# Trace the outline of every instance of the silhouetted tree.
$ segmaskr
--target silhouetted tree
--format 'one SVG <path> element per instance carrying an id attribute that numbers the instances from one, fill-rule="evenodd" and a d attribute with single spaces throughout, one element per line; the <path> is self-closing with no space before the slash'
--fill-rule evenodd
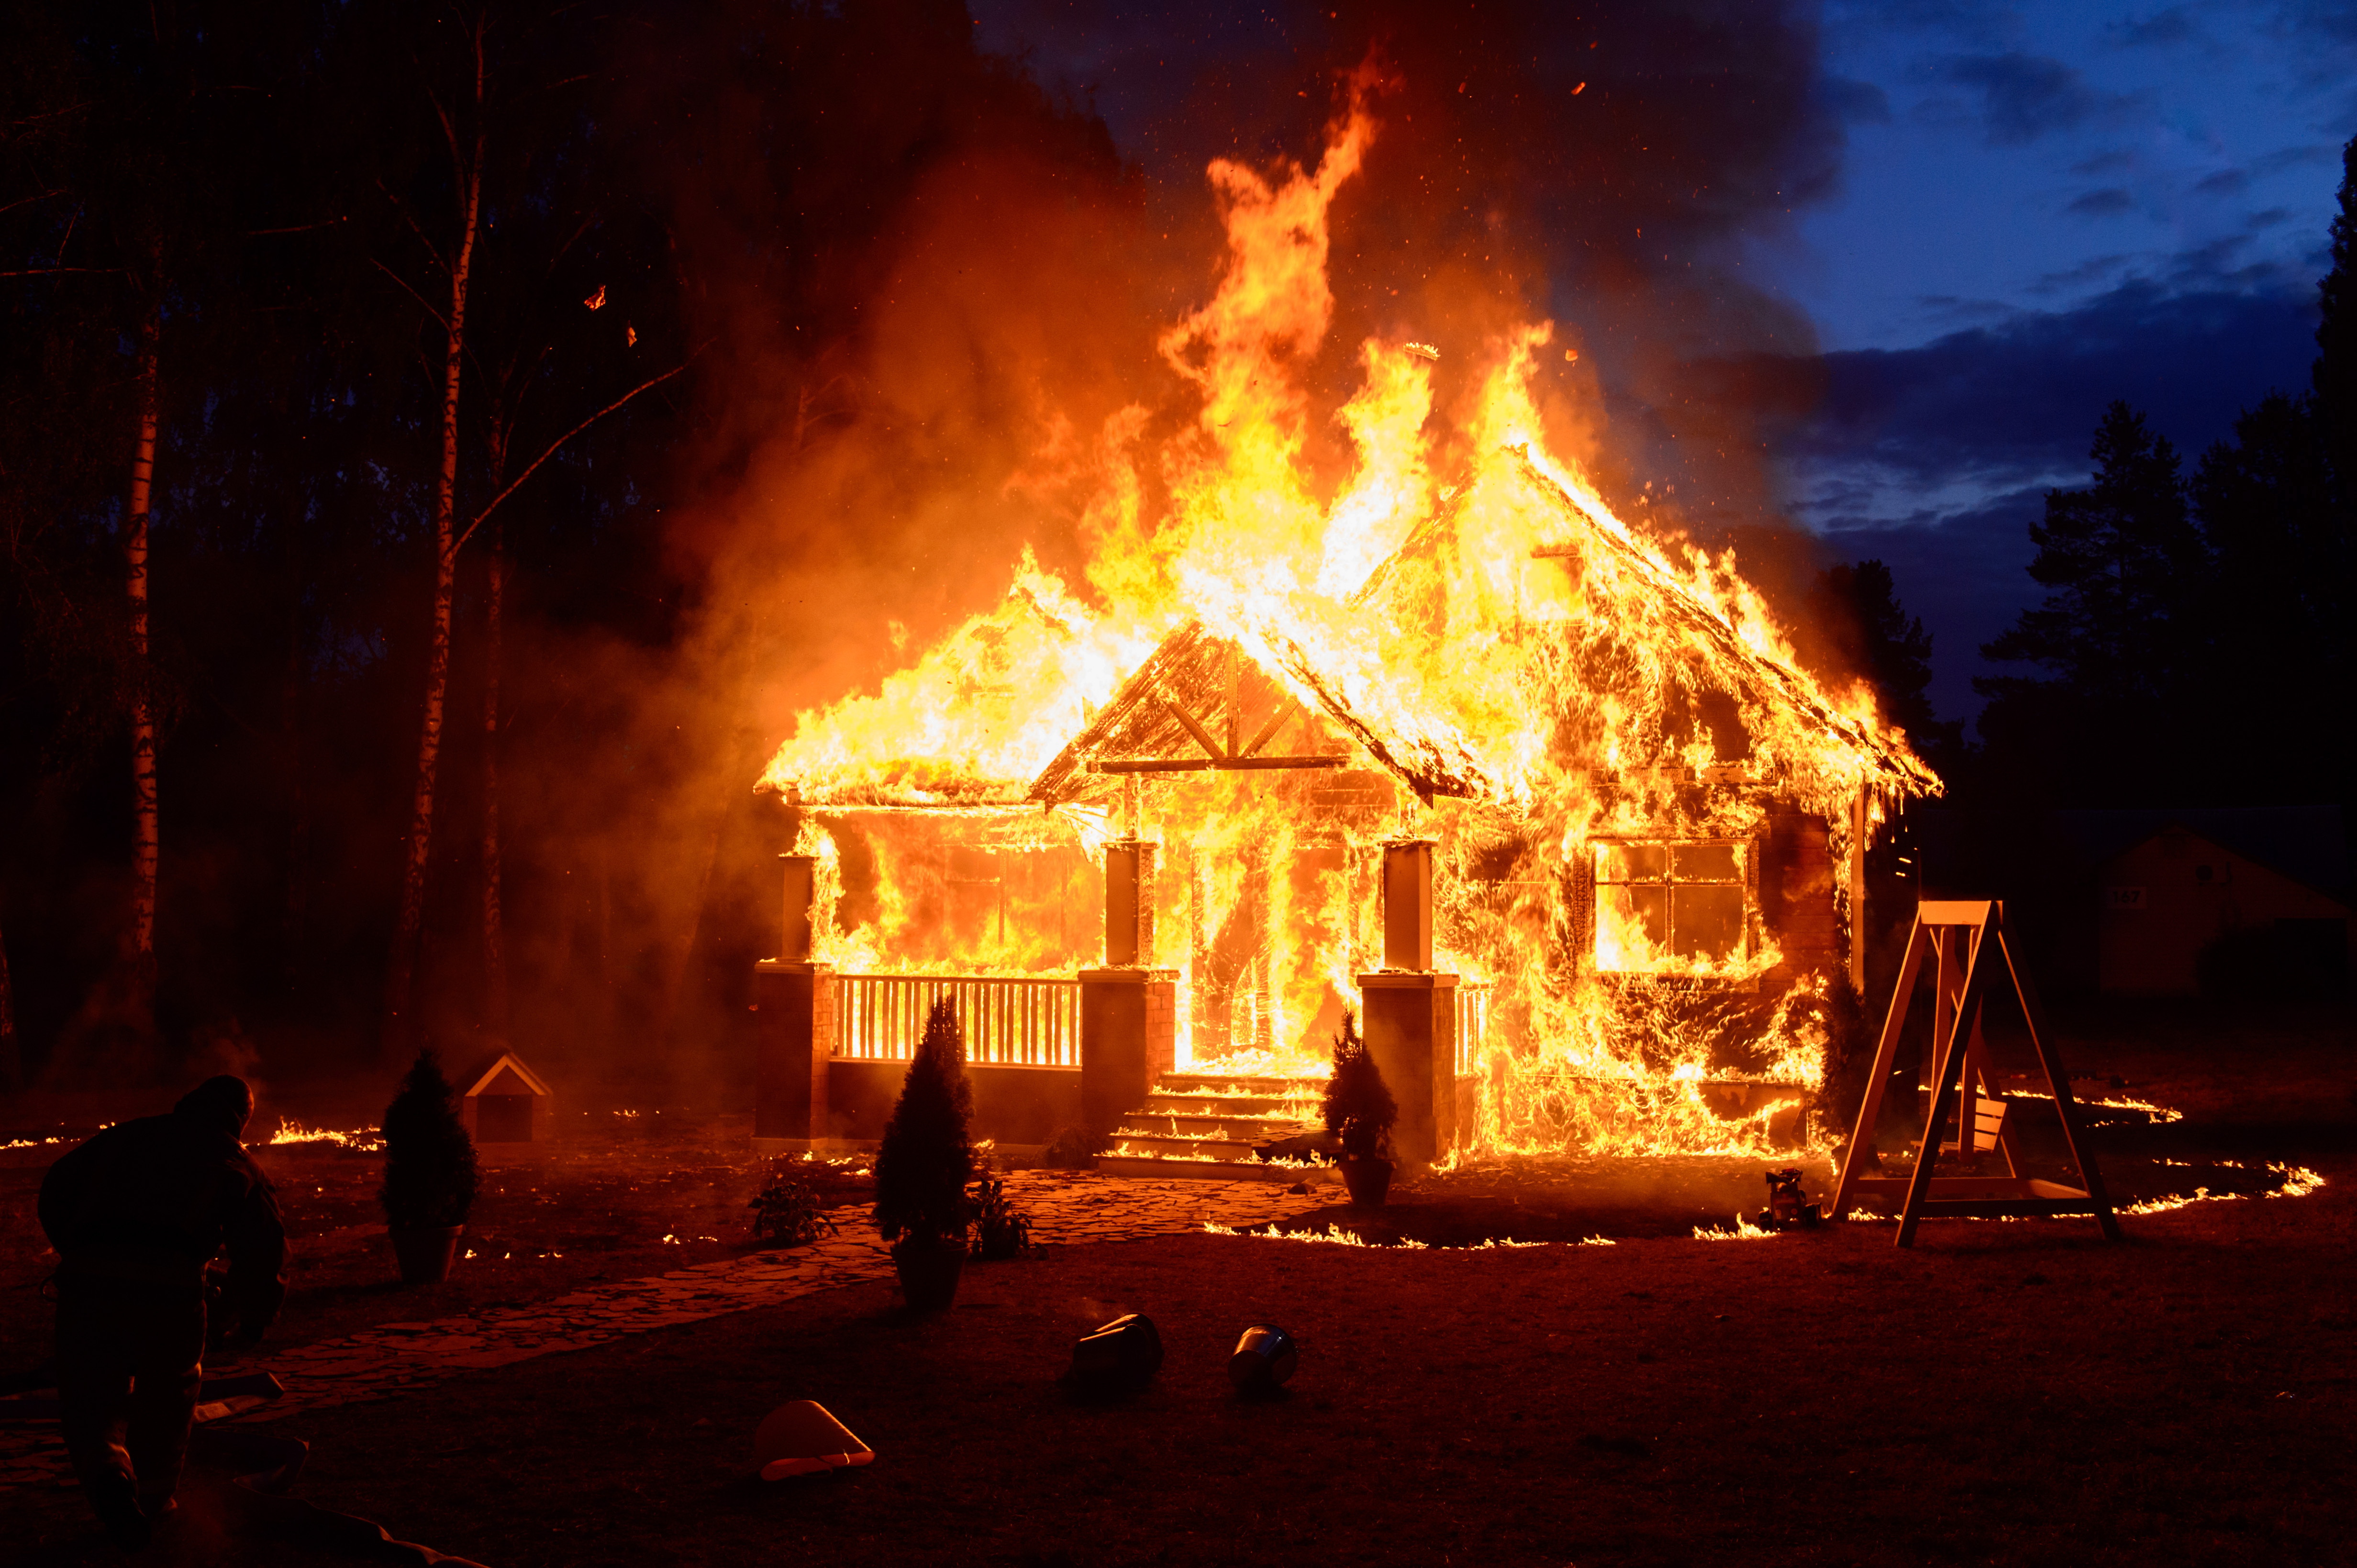
<path id="1" fill-rule="evenodd" d="M 2049 596 L 1982 650 L 1985 659 L 2040 665 L 2045 676 L 1976 677 L 1974 686 L 1989 700 L 1979 723 L 1996 779 L 2040 782 L 2062 799 L 2160 800 L 2181 787 L 2181 725 L 2207 553 L 2190 518 L 2177 452 L 2123 401 L 2109 407 L 2091 446 L 2094 482 L 2086 489 L 2049 491 L 2043 519 L 2029 530 L 2039 551 L 2029 570 Z"/>
<path id="2" fill-rule="evenodd" d="M 463 1226 L 480 1185 L 478 1155 L 458 1112 L 454 1090 L 431 1049 L 418 1053 L 384 1114 L 382 1131 L 385 1150 L 384 1172 L 379 1197 L 389 1224 L 397 1228 Z"/>
<path id="3" fill-rule="evenodd" d="M 2357 507 L 2357 136 L 2352 136 L 2342 151 L 2343 177 L 2338 189 L 2336 209 L 2329 229 L 2330 270 L 2319 285 L 2320 320 L 2316 334 L 2319 352 L 2312 371 L 2312 384 L 2326 429 L 2325 445 L 2335 477 L 2337 502 L 2346 529 L 2351 510 Z"/>
<path id="4" fill-rule="evenodd" d="M 2204 794 L 2220 801 L 2341 801 L 2357 799 L 2357 750 L 2337 712 L 2357 674 L 2357 137 L 2343 151 L 2344 176 L 2329 236 L 2332 267 L 2319 284 L 2319 351 L 2307 394 L 2273 393 L 2238 418 L 2233 440 L 2217 443 L 2202 456 L 2190 489 L 2213 567 L 2201 599 L 2206 628 L 2191 714 L 2204 742 L 2192 752 L 2212 762 Z"/>
<path id="5" fill-rule="evenodd" d="M 1827 567 L 1815 584 L 1816 613 L 1846 660 L 1846 671 L 1865 679 L 1872 686 L 1881 717 L 1904 730 L 1917 751 L 1945 775 L 1954 765 L 1961 744 L 1961 723 L 1939 723 L 1929 692 L 1932 672 L 1933 639 L 1920 619 L 1905 611 L 1888 565 L 1877 558 Z"/>
<path id="6" fill-rule="evenodd" d="M 2238 418 L 2233 441 L 2216 443 L 2199 464 L 2191 487 L 2195 510 L 2215 564 L 2203 596 L 2207 633 L 2194 685 L 2203 745 L 2198 752 L 2215 763 L 2204 794 L 2215 800 L 2317 800 L 2339 799 L 2348 779 L 2350 745 L 2345 724 L 2320 721 L 2319 693 L 2347 692 L 2352 675 L 2352 542 L 2345 512 L 2335 505 L 2327 431 L 2317 397 L 2276 394 Z"/>
<path id="7" fill-rule="evenodd" d="M 910 1241 L 920 1246 L 942 1243 L 963 1236 L 969 1218 L 964 1188 L 974 1176 L 974 1158 L 969 1138 L 972 1101 L 962 1034 L 952 1005 L 945 1001 L 933 1004 L 881 1141 L 875 1165 L 875 1221 L 887 1242 Z"/>

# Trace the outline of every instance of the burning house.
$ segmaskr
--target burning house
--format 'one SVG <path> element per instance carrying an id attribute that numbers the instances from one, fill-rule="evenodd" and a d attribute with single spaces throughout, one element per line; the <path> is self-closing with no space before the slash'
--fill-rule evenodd
<path id="1" fill-rule="evenodd" d="M 1425 1161 L 1462 1150 L 1757 1150 L 1790 1141 L 1823 1069 L 1827 997 L 1842 968 L 1864 843 L 1892 803 L 1939 786 L 1860 689 L 1838 693 L 1807 672 L 1735 563 L 1624 521 L 1542 428 L 1543 325 L 1479 346 L 1456 422 L 1435 416 L 1437 350 L 1412 341 L 1363 343 L 1361 386 L 1337 412 L 1356 461 L 1340 476 L 1312 472 L 1300 368 L 1328 328 L 1326 209 L 1373 133 L 1359 113 L 1339 124 L 1318 166 L 1276 182 L 1216 164 L 1231 251 L 1216 297 L 1163 338 L 1164 360 L 1200 395 L 1200 415 L 1142 462 L 1143 413 L 1116 420 L 1084 465 L 1088 598 L 1027 557 L 1008 594 L 867 693 L 803 715 L 762 781 L 795 816 L 782 958 L 760 967 L 763 1138 L 874 1137 L 928 1004 L 950 995 L 965 1019 L 983 1130 L 1017 1144 L 1078 1124 L 1111 1140 L 1112 1158 L 1231 1165 L 1304 1117 L 1342 1015 L 1356 1012 L 1402 1105 L 1401 1152 Z"/>

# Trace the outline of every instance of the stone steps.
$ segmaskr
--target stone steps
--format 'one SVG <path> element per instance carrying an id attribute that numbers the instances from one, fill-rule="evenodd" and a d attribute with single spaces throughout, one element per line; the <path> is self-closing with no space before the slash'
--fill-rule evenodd
<path id="1" fill-rule="evenodd" d="M 1329 1167 L 1265 1162 L 1256 1156 L 1257 1146 L 1318 1132 L 1316 1080 L 1212 1073 L 1168 1073 L 1157 1079 L 1143 1105 L 1124 1118 L 1096 1167 L 1101 1173 L 1125 1176 L 1302 1181 L 1319 1178 Z"/>

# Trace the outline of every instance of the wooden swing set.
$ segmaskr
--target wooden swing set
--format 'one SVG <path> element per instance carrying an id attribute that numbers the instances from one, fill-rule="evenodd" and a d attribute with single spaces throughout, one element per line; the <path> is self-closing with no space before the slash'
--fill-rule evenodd
<path id="1" fill-rule="evenodd" d="M 1846 1219 L 1854 1202 L 1871 1198 L 1883 1212 L 1899 1211 L 1898 1247 L 1910 1247 L 1920 1220 L 1928 1216 L 1984 1218 L 2093 1215 L 2107 1240 L 2119 1240 L 2117 1221 L 2087 1144 L 2080 1115 L 2029 975 L 2006 940 L 2002 901 L 1933 900 L 1920 904 L 1878 1044 L 1862 1107 L 1851 1132 L 1829 1218 Z M 2007 1100 L 2000 1098 L 1981 1025 L 1986 1002 L 2000 971 L 2012 986 L 2056 1108 L 2070 1156 L 2083 1185 L 2077 1187 L 2020 1175 Z M 1928 958 L 1934 971 L 1934 1016 L 1930 1058 L 1937 1070 L 1919 1156 L 1910 1176 L 1881 1176 L 1872 1142 L 1901 1031 Z M 2000 1152 L 2007 1171 L 2004 1177 L 1934 1175 L 1941 1153 Z M 1951 1144 L 1943 1136 L 1953 1107 L 1956 1112 L 1956 1136 Z"/>

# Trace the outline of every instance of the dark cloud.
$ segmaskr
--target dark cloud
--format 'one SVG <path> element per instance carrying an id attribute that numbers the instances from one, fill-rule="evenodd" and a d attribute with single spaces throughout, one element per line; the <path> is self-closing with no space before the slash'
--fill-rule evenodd
<path id="1" fill-rule="evenodd" d="M 1922 295 L 1916 297 L 1916 304 L 1930 316 L 1953 325 L 1980 324 L 2011 319 L 2019 313 L 2019 306 L 1993 298 L 1943 295 Z"/>
<path id="2" fill-rule="evenodd" d="M 2090 86 L 2077 70 L 2055 59 L 2018 51 L 1963 57 L 1950 60 L 1941 72 L 1944 79 L 1979 92 L 1985 134 L 1993 145 L 2020 145 L 2079 125 L 2106 105 L 2110 100 Z"/>
<path id="3" fill-rule="evenodd" d="M 2110 400 L 2125 396 L 2150 413 L 2156 427 L 2187 444 L 2204 444 L 2228 431 L 2236 413 L 2272 389 L 2305 385 L 2316 317 L 2313 294 L 2169 294 L 2147 282 L 2121 286 L 2072 311 L 2019 315 L 2003 325 L 1954 333 L 1916 349 L 1842 351 L 1824 356 L 1824 397 L 1810 417 L 1787 438 L 1786 451 L 1817 459 L 1869 460 L 1934 486 L 1978 469 L 2048 470 L 2083 452 L 2095 421 Z"/>
<path id="4" fill-rule="evenodd" d="M 2042 274 L 2026 292 L 2035 296 L 2049 296 L 2058 294 L 2072 294 L 2115 275 L 2133 259 L 2126 253 L 2111 253 L 2088 258 L 2067 268 Z"/>
<path id="5" fill-rule="evenodd" d="M 2197 182 L 2193 188 L 2198 194 L 2216 198 L 2240 196 L 2248 187 L 2251 178 L 2248 173 L 2240 169 L 2226 169 L 2212 175 Z"/>
<path id="6" fill-rule="evenodd" d="M 2252 160 L 2250 167 L 2255 176 L 2265 177 L 2286 169 L 2314 165 L 2338 163 L 2339 148 L 2329 145 L 2317 143 L 2298 145 L 2278 149 Z"/>
<path id="7" fill-rule="evenodd" d="M 2137 159 L 2133 152 L 2123 149 L 2111 149 L 2094 155 L 2071 166 L 2070 173 L 2082 177 L 2096 177 L 2123 172 L 2135 166 Z"/>
<path id="8" fill-rule="evenodd" d="M 2036 600 L 2039 590 L 2022 570 L 2030 554 L 2023 530 L 2038 517 L 2047 485 L 2082 483 L 2094 424 L 2110 400 L 2126 397 L 2179 446 L 2189 466 L 2269 390 L 2299 390 L 2308 380 L 2316 317 L 2312 289 L 2177 294 L 2143 281 L 2116 288 L 2073 310 L 2024 315 L 1909 349 L 1844 351 L 1783 369 L 1786 384 L 1806 390 L 1771 441 L 1792 477 L 1791 508 L 1843 560 L 1876 555 L 1891 564 L 1900 595 L 1938 638 L 1934 695 L 1947 717 L 1971 712 L 1978 646 Z"/>
<path id="9" fill-rule="evenodd" d="M 2108 217 L 2120 215 L 2134 210 L 2136 204 L 2132 195 L 2125 188 L 2108 188 L 2087 192 L 2071 201 L 2065 210 L 2075 215 L 2092 217 Z"/>
<path id="10" fill-rule="evenodd" d="M 1871 82 L 1837 77 L 1827 77 L 1819 84 L 1818 96 L 1820 101 L 1846 124 L 1890 124 L 1893 118 L 1889 97 L 1882 88 Z"/>
<path id="11" fill-rule="evenodd" d="M 2171 292 L 2193 294 L 2214 290 L 2247 294 L 2277 293 L 2308 297 L 2315 281 L 2330 264 L 2319 247 L 2308 256 L 2291 262 L 2271 253 L 2245 259 L 2264 224 L 2252 223 L 2242 231 L 2228 233 L 2170 255 L 2153 275 Z"/>
<path id="12" fill-rule="evenodd" d="M 2266 228 L 2277 226 L 2297 216 L 2290 209 L 2280 207 L 2267 209 L 2252 214 L 2244 221 L 2245 228 L 2254 232 Z"/>
<path id="13" fill-rule="evenodd" d="M 2192 41 L 2202 35 L 2182 5 L 2170 5 L 2147 17 L 2125 19 L 2107 24 L 2106 31 L 2115 42 L 2125 47 L 2168 47 Z"/>

